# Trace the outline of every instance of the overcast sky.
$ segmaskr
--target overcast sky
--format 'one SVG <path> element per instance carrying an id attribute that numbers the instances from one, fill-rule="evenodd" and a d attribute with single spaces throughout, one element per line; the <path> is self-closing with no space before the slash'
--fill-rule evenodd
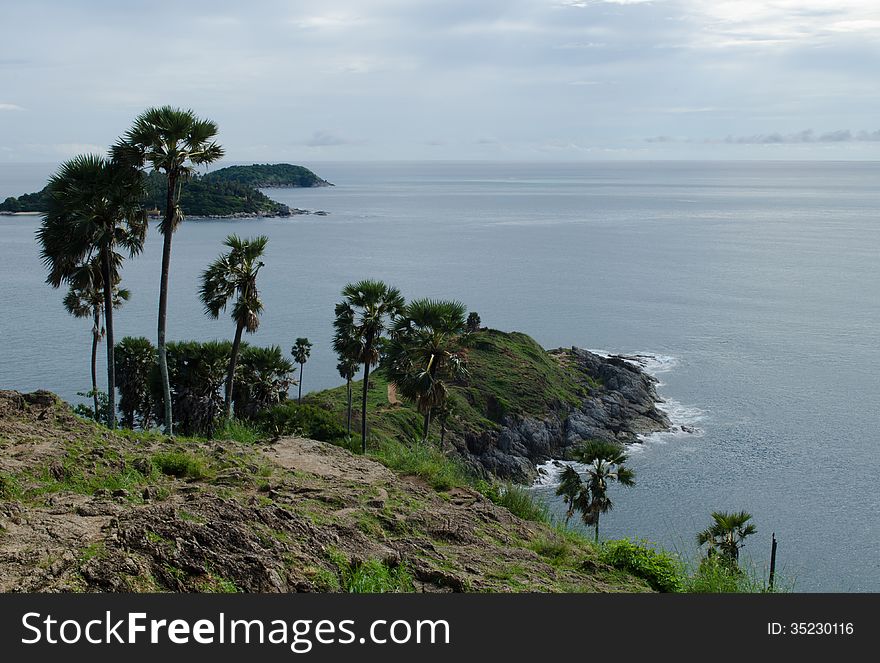
<path id="1" fill-rule="evenodd" d="M 220 124 L 220 138 L 231 160 L 489 159 L 498 160 L 663 159 L 669 158 L 880 159 L 880 0 L 340 0 L 82 1 L 4 0 L 0 49 L 0 161 L 57 161 L 79 152 L 105 149 L 143 108 L 166 103 L 190 108 Z"/>

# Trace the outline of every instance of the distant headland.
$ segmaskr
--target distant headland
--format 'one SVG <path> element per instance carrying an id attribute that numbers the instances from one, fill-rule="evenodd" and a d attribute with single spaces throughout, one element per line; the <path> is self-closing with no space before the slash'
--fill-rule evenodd
<path id="1" fill-rule="evenodd" d="M 185 215 L 192 217 L 211 218 L 241 218 L 265 216 L 288 216 L 302 214 L 326 215 L 323 211 L 312 211 L 289 207 L 270 198 L 262 192 L 260 188 L 306 188 L 334 186 L 329 182 L 303 166 L 288 164 L 257 164 L 246 166 L 231 166 L 192 177 L 182 189 L 180 205 Z M 48 187 L 41 191 L 8 198 L 0 204 L 0 214 L 39 214 L 47 209 Z M 166 178 L 159 172 L 150 172 L 145 177 L 145 194 L 144 205 L 149 210 L 163 209 L 166 199 Z"/>

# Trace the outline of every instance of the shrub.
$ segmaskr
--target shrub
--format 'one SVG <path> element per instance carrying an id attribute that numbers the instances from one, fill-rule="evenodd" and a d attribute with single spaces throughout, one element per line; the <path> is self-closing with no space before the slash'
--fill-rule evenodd
<path id="1" fill-rule="evenodd" d="M 505 485 L 503 489 L 498 492 L 497 497 L 489 496 L 495 503 L 506 508 L 515 515 L 525 520 L 540 522 L 549 522 L 549 514 L 546 506 L 535 501 L 531 493 L 526 489 L 518 485 L 509 483 Z"/>
<path id="2" fill-rule="evenodd" d="M 244 345 L 240 352 L 233 391 L 234 408 L 236 416 L 242 419 L 253 418 L 263 411 L 280 404 L 286 400 L 289 388 L 294 383 L 293 376 L 294 365 L 283 354 L 279 345 L 263 348 Z"/>
<path id="3" fill-rule="evenodd" d="M 172 408 L 176 432 L 185 436 L 200 435 L 212 435 L 223 413 L 222 387 L 225 381 L 231 350 L 231 341 L 215 341 L 202 343 L 190 341 L 168 343 L 167 348 L 168 371 L 172 394 Z M 162 390 L 158 367 L 154 365 L 150 381 L 151 391 L 158 420 L 163 423 Z"/>
<path id="4" fill-rule="evenodd" d="M 148 339 L 143 337 L 125 337 L 114 347 L 115 375 L 120 396 L 119 408 L 122 415 L 121 420 L 122 425 L 128 428 L 134 428 L 136 422 L 144 431 L 150 427 L 154 404 L 154 396 L 150 388 L 150 377 L 157 360 L 156 349 Z"/>
<path id="5" fill-rule="evenodd" d="M 626 539 L 603 542 L 599 556 L 601 561 L 613 567 L 633 574 L 647 581 L 654 590 L 662 592 L 680 592 L 683 588 L 680 562 L 667 552 L 656 549 L 646 542 L 634 542 Z"/>
<path id="6" fill-rule="evenodd" d="M 106 414 L 108 409 L 109 401 L 108 394 L 100 390 L 90 390 L 87 392 L 77 392 L 77 396 L 90 399 L 90 403 L 78 403 L 73 408 L 74 414 L 82 418 L 106 423 Z M 97 395 L 98 407 L 97 417 L 94 411 L 93 399 Z"/>
<path id="7" fill-rule="evenodd" d="M 289 401 L 258 414 L 255 420 L 258 428 L 268 435 L 276 436 L 295 435 L 328 442 L 340 442 L 345 440 L 347 433 L 343 424 L 339 422 L 334 414 L 318 406 L 306 404 L 299 404 Z"/>
<path id="8" fill-rule="evenodd" d="M 180 451 L 156 453 L 152 458 L 153 464 L 164 474 L 180 478 L 203 479 L 208 475 L 208 469 L 202 459 L 187 453 Z"/>

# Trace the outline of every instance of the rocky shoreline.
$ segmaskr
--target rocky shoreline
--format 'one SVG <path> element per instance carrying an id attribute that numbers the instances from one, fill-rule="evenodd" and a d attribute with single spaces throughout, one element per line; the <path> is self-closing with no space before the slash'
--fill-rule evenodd
<path id="1" fill-rule="evenodd" d="M 656 406 L 661 400 L 656 392 L 657 379 L 646 372 L 632 360 L 620 355 L 604 357 L 582 348 L 550 350 L 551 355 L 563 364 L 575 368 L 588 395 L 577 407 L 565 403 L 542 418 L 509 415 L 502 420 L 500 429 L 468 433 L 451 439 L 449 444 L 464 462 L 476 470 L 519 483 L 531 484 L 538 475 L 537 466 L 551 459 L 566 459 L 574 447 L 587 439 L 602 439 L 627 444 L 640 443 L 642 435 L 669 430 L 672 425 L 667 415 Z"/>
<path id="2" fill-rule="evenodd" d="M 286 218 L 292 216 L 308 215 L 319 216 L 327 216 L 330 214 L 323 210 L 310 210 L 286 207 L 277 211 L 255 212 L 241 212 L 223 215 L 191 215 L 186 218 L 193 220 L 211 220 L 234 219 L 267 218 Z M 150 220 L 158 220 L 162 217 L 158 215 L 149 215 Z"/>

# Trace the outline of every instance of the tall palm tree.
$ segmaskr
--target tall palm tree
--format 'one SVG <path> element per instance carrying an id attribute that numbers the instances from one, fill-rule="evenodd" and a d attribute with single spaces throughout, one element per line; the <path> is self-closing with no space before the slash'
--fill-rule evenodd
<path id="1" fill-rule="evenodd" d="M 296 339 L 295 343 L 291 350 L 295 362 L 300 365 L 300 370 L 298 396 L 298 403 L 301 403 L 302 392 L 303 372 L 304 364 L 309 360 L 312 344 L 308 338 L 301 337 Z"/>
<path id="2" fill-rule="evenodd" d="M 404 306 L 405 302 L 398 289 L 376 280 L 363 280 L 345 286 L 342 291 L 343 301 L 337 304 L 335 311 L 336 317 L 334 321 L 335 335 L 341 339 L 348 339 L 348 351 L 358 364 L 363 364 L 364 370 L 361 416 L 362 452 L 366 453 L 367 431 L 367 404 L 370 368 L 377 364 L 379 359 L 378 344 L 389 322 L 395 318 Z"/>
<path id="3" fill-rule="evenodd" d="M 224 407 L 227 419 L 232 416 L 232 399 L 234 376 L 243 332 L 253 333 L 257 331 L 263 306 L 256 283 L 257 275 L 264 264 L 261 259 L 268 241 L 267 236 L 259 236 L 250 240 L 244 240 L 233 234 L 226 238 L 223 244 L 231 250 L 221 255 L 203 272 L 200 296 L 207 314 L 216 319 L 232 298 L 237 297 L 231 313 L 236 325 L 236 329 L 230 356 L 225 387 Z"/>
<path id="4" fill-rule="evenodd" d="M 620 444 L 603 440 L 590 440 L 574 454 L 575 459 L 586 465 L 585 471 L 587 475 L 586 487 L 589 495 L 589 502 L 581 501 L 579 507 L 585 525 L 594 525 L 595 539 L 598 543 L 600 514 L 608 512 L 614 507 L 608 493 L 609 484 L 615 482 L 623 486 L 630 487 L 635 485 L 634 472 L 623 465 L 628 458 Z"/>
<path id="5" fill-rule="evenodd" d="M 163 236 L 163 246 L 158 313 L 158 359 L 162 383 L 165 428 L 168 435 L 173 435 L 172 406 L 166 347 L 166 324 L 172 235 L 185 217 L 179 205 L 182 184 L 197 166 L 209 164 L 223 157 L 223 149 L 214 140 L 219 130 L 215 122 L 198 118 L 192 111 L 163 106 L 150 108 L 137 116 L 131 128 L 113 148 L 114 159 L 141 167 L 148 165 L 155 171 L 164 172 L 167 183 L 166 205 L 163 218 L 159 228 Z"/>
<path id="6" fill-rule="evenodd" d="M 42 247 L 41 257 L 49 272 L 47 283 L 57 288 L 63 283 L 75 284 L 95 258 L 100 266 L 101 283 L 116 284 L 123 257 L 116 248 L 125 249 L 131 258 L 142 250 L 147 228 L 146 216 L 141 203 L 143 196 L 142 174 L 133 168 L 93 155 L 80 155 L 64 163 L 49 181 L 48 210 L 36 235 Z M 110 428 L 115 428 L 115 384 L 113 310 L 113 287 L 102 288 L 104 320 L 107 340 L 108 399 L 107 423 Z"/>
<path id="7" fill-rule="evenodd" d="M 346 380 L 347 404 L 347 433 L 349 438 L 351 437 L 352 407 L 352 381 L 356 373 L 359 364 L 355 361 L 341 357 L 337 365 L 337 370 L 342 378 Z"/>
<path id="8" fill-rule="evenodd" d="M 735 569 L 738 563 L 739 551 L 743 547 L 745 538 L 757 532 L 754 524 L 749 522 L 753 516 L 745 511 L 733 512 L 716 511 L 711 513 L 713 521 L 711 525 L 697 534 L 698 546 L 708 545 L 708 556 L 711 557 L 716 551 L 723 561 Z"/>
<path id="9" fill-rule="evenodd" d="M 394 324 L 388 349 L 388 377 L 402 396 L 416 403 L 418 409 L 424 418 L 423 441 L 427 441 L 432 415 L 435 409 L 441 410 L 446 406 L 451 382 L 466 376 L 463 341 L 466 308 L 462 303 L 455 301 L 420 299 L 411 302 L 404 308 Z"/>
<path id="10" fill-rule="evenodd" d="M 84 269 L 79 270 L 71 283 L 63 302 L 66 311 L 77 318 L 92 318 L 91 372 L 91 393 L 93 400 L 94 416 L 95 421 L 100 419 L 97 379 L 97 346 L 106 333 L 102 323 L 103 313 L 103 282 L 99 261 L 93 259 Z M 114 285 L 113 294 L 113 309 L 119 309 L 130 297 L 130 292 L 125 289 L 120 289 Z"/>

